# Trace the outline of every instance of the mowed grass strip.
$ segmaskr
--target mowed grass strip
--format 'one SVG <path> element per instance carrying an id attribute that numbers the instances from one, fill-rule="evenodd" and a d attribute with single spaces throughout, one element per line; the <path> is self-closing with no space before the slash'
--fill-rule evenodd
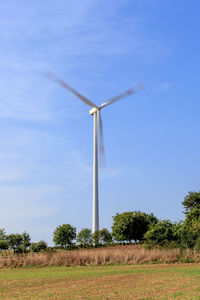
<path id="1" fill-rule="evenodd" d="M 55 267 L 33 268 L 26 268 L 4 269 L 0 270 L 0 299 L 200 299 L 200 265 L 192 265 L 187 264 L 183 265 L 154 265 L 110 266 Z"/>

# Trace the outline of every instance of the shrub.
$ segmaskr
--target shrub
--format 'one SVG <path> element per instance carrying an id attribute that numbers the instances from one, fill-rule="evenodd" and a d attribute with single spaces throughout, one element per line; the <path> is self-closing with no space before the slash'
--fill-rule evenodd
<path id="1" fill-rule="evenodd" d="M 7 236 L 5 231 L 2 227 L 2 229 L 0 229 L 0 251 L 5 250 L 7 250 L 9 248 Z"/>
<path id="2" fill-rule="evenodd" d="M 9 248 L 8 241 L 4 240 L 0 240 L 0 251 L 5 250 L 7 250 Z"/>
<path id="3" fill-rule="evenodd" d="M 100 235 L 100 243 L 103 244 L 111 244 L 112 242 L 112 236 L 110 232 L 109 233 L 108 229 L 104 228 L 102 229 L 101 229 L 99 233 Z"/>
<path id="4" fill-rule="evenodd" d="M 22 252 L 22 248 L 20 247 L 22 247 L 23 237 L 21 234 L 12 234 L 8 235 L 8 240 L 9 248 L 15 251 L 13 252 L 15 253 L 20 253 Z"/>
<path id="5" fill-rule="evenodd" d="M 100 230 L 95 231 L 92 235 L 92 241 L 95 246 L 101 245 L 100 244 Z"/>
<path id="6" fill-rule="evenodd" d="M 37 243 L 31 243 L 30 248 L 31 252 L 38 252 L 45 251 L 47 248 L 47 243 L 44 241 L 42 240 Z"/>
<path id="7" fill-rule="evenodd" d="M 92 233 L 90 229 L 86 228 L 84 229 L 83 229 L 78 233 L 77 237 L 77 241 L 80 245 L 84 246 L 89 245 L 92 243 Z"/>
<path id="8" fill-rule="evenodd" d="M 195 246 L 194 247 L 195 251 L 199 252 L 200 250 L 200 236 L 196 241 Z"/>
<path id="9" fill-rule="evenodd" d="M 183 222 L 182 231 L 182 235 L 181 239 L 183 247 L 193 248 L 197 242 L 197 241 L 200 237 L 200 209 L 196 207 L 187 213 L 185 221 Z"/>
<path id="10" fill-rule="evenodd" d="M 185 197 L 183 202 L 182 203 L 185 209 L 185 212 L 184 212 L 186 215 L 191 211 L 194 209 L 200 209 L 200 191 L 198 192 L 192 192 L 190 191 L 186 197 Z"/>
<path id="11" fill-rule="evenodd" d="M 143 212 L 139 211 L 134 211 L 132 212 L 125 212 L 121 214 L 116 214 L 113 218 L 112 234 L 115 240 L 120 241 L 128 241 L 129 243 L 134 240 L 135 241 L 142 241 L 144 237 L 144 235 L 147 231 L 152 223 L 153 224 L 158 223 L 158 219 L 152 214 L 147 214 Z"/>
<path id="12" fill-rule="evenodd" d="M 179 231 L 181 225 L 178 223 L 174 223 L 174 224 L 170 221 L 169 220 L 159 221 L 158 223 L 151 226 L 144 236 L 145 240 L 145 245 L 150 247 L 154 246 L 173 247 L 171 248 L 177 247 L 179 246 L 180 240 L 180 235 Z"/>

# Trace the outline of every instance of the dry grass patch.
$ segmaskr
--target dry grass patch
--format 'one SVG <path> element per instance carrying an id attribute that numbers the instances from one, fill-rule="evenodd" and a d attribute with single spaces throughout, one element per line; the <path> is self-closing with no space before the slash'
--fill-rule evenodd
<path id="1" fill-rule="evenodd" d="M 179 249 L 159 250 L 161 249 L 146 249 L 140 246 L 122 246 L 120 247 L 97 248 L 95 249 L 85 249 L 69 251 L 57 251 L 50 253 L 42 252 L 44 253 L 35 253 L 16 255 L 12 255 L 8 257 L 0 257 L 0 268 L 14 267 L 37 266 L 64 266 L 87 265 L 99 265 L 122 264 L 129 264 L 160 263 L 172 263 L 180 261 L 191 261 L 200 262 L 200 254 L 194 252 L 190 250 L 183 252 Z"/>

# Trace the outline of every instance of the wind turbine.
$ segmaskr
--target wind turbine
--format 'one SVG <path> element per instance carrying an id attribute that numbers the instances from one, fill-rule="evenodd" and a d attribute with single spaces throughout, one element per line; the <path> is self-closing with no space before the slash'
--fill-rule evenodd
<path id="1" fill-rule="evenodd" d="M 129 89 L 123 93 L 104 102 L 99 106 L 98 106 L 78 92 L 70 86 L 64 81 L 58 77 L 53 73 L 48 70 L 45 74 L 48 78 L 54 81 L 64 88 L 68 90 L 77 96 L 81 100 L 86 104 L 93 108 L 89 112 L 90 115 L 93 115 L 94 120 L 93 127 L 93 229 L 93 233 L 99 229 L 99 204 L 98 181 L 98 135 L 99 137 L 99 148 L 100 154 L 104 155 L 104 151 L 103 132 L 102 121 L 100 113 L 101 109 L 125 97 L 133 94 L 138 91 L 143 89 L 143 86 L 140 84 L 133 88 Z"/>

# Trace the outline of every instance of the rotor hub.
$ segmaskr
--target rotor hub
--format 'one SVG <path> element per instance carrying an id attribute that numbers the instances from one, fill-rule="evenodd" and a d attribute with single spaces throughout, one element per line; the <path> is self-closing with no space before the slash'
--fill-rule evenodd
<path id="1" fill-rule="evenodd" d="M 89 112 L 90 115 L 92 115 L 98 111 L 99 111 L 99 109 L 95 107 L 93 107 Z"/>

